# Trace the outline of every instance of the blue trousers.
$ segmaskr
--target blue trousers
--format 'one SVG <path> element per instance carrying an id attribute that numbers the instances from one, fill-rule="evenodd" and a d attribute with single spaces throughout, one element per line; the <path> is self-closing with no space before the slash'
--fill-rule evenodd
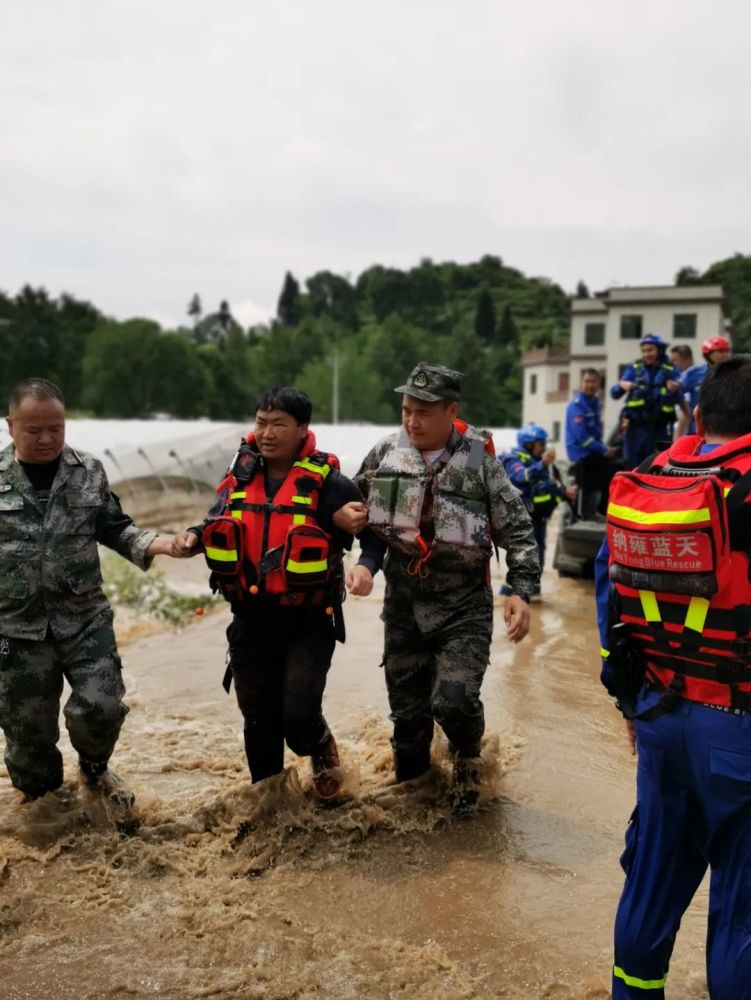
<path id="1" fill-rule="evenodd" d="M 659 1000 L 664 997 L 664 983 L 680 921 L 708 867 L 711 871 L 707 949 L 707 974 L 711 1000 L 751 1000 L 751 715 L 734 715 L 684 701 L 677 710 L 650 722 L 637 722 L 637 804 L 626 833 L 626 847 L 621 859 L 626 878 L 616 917 L 612 1000 Z M 652 704 L 657 696 L 648 693 L 641 704 Z M 682 995 L 679 983 L 674 996 Z"/>
<path id="2" fill-rule="evenodd" d="M 623 456 L 624 468 L 629 469 L 635 468 L 646 458 L 658 450 L 658 442 L 662 442 L 664 447 L 666 442 L 670 441 L 672 434 L 672 425 L 658 425 L 654 430 L 647 425 L 634 422 L 630 424 L 623 438 Z"/>

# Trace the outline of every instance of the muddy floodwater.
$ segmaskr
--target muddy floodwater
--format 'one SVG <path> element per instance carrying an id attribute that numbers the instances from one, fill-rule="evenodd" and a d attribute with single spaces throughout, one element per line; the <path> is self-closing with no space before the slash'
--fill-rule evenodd
<path id="1" fill-rule="evenodd" d="M 620 721 L 597 681 L 599 643 L 594 629 L 592 585 L 546 572 L 543 602 L 533 605 L 531 636 L 515 649 L 504 640 L 500 606 L 484 692 L 487 720 L 482 808 L 474 818 L 454 819 L 446 805 L 448 770 L 445 742 L 435 741 L 433 773 L 411 785 L 393 785 L 386 702 L 381 669 L 380 587 L 370 598 L 347 601 L 348 643 L 336 650 L 324 708 L 340 744 L 348 800 L 337 807 L 321 808 L 311 797 L 309 763 L 289 755 L 284 775 L 252 788 L 245 768 L 239 712 L 221 688 L 227 616 L 221 608 L 178 634 L 161 632 L 122 647 L 130 710 L 113 764 L 137 795 L 135 809 L 121 813 L 81 790 L 66 733 L 61 740 L 67 771 L 62 790 L 23 806 L 0 767 L 0 996 L 2 1000 L 136 998 L 244 1000 L 517 998 L 601 1000 L 609 996 L 612 920 L 622 880 L 617 861 L 633 796 L 634 767 Z M 703 950 L 707 898 L 703 886 L 683 923 L 667 987 L 670 1000 L 706 996 Z"/>

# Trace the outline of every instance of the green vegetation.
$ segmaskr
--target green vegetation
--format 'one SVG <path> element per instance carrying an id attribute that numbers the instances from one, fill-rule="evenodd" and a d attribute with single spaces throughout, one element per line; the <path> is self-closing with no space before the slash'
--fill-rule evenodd
<path id="1" fill-rule="evenodd" d="M 144 573 L 115 554 L 103 553 L 102 557 L 103 589 L 116 612 L 119 607 L 128 608 L 145 617 L 176 626 L 185 626 L 192 622 L 198 608 L 207 608 L 224 602 L 222 597 L 210 595 L 198 598 L 182 594 L 169 586 L 163 573 L 152 568 L 148 573 Z"/>
<path id="2" fill-rule="evenodd" d="M 14 298 L 0 292 L 1 394 L 20 379 L 34 374 L 50 378 L 63 388 L 69 408 L 107 417 L 144 417 L 159 412 L 183 418 L 248 419 L 258 394 L 271 384 L 297 384 L 312 396 L 316 421 L 331 420 L 334 366 L 339 372 L 339 420 L 393 423 L 398 416 L 393 386 L 400 384 L 417 361 L 426 358 L 465 372 L 464 416 L 482 425 L 515 425 L 520 418 L 521 354 L 530 348 L 568 343 L 569 297 L 550 279 L 527 277 L 489 254 L 475 263 L 461 264 L 424 259 L 408 271 L 374 264 L 355 280 L 323 270 L 301 282 L 288 272 L 282 280 L 276 318 L 268 325 L 242 330 L 224 301 L 214 313 L 204 314 L 200 296 L 194 293 L 186 307 L 188 326 L 164 331 L 157 323 L 139 317 L 120 322 L 104 316 L 94 306 L 65 294 L 53 300 L 43 288 L 24 287 Z M 727 295 L 737 349 L 751 349 L 751 258 L 739 254 L 713 265 L 703 274 L 688 266 L 678 272 L 675 284 L 722 283 Z M 576 293 L 590 294 L 582 281 Z"/>

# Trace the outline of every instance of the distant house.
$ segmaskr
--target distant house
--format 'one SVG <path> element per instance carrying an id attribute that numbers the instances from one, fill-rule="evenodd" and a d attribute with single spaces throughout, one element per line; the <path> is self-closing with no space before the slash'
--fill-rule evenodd
<path id="1" fill-rule="evenodd" d="M 648 333 L 659 333 L 669 345 L 684 343 L 692 347 L 695 363 L 701 363 L 700 345 L 705 338 L 725 332 L 725 302 L 721 285 L 677 287 L 636 287 L 612 288 L 591 298 L 576 298 L 572 300 L 570 344 L 568 349 L 546 347 L 523 354 L 523 423 L 537 422 L 549 430 L 551 441 L 562 443 L 566 404 L 578 387 L 582 370 L 588 367 L 597 368 L 603 378 L 604 423 L 606 436 L 615 426 L 623 403 L 611 399 L 607 389 L 617 381 L 626 365 L 640 356 L 639 339 Z"/>

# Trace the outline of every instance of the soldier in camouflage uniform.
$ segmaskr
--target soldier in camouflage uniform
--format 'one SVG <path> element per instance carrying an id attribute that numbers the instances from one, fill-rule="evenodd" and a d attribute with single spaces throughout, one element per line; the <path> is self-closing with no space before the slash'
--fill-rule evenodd
<path id="1" fill-rule="evenodd" d="M 64 444 L 65 413 L 62 393 L 52 383 L 36 378 L 19 383 L 10 393 L 8 425 L 14 443 L 0 452 L 0 725 L 6 738 L 5 761 L 12 783 L 31 800 L 59 787 L 63 780 L 62 757 L 57 747 L 59 705 L 65 677 L 73 690 L 63 710 L 72 745 L 79 754 L 82 777 L 91 787 L 127 798 L 119 780 L 107 767 L 127 711 L 110 605 L 103 592 L 97 542 L 110 547 L 144 570 L 155 554 L 172 554 L 171 539 L 138 529 L 122 511 L 117 497 L 111 493 L 101 462 Z"/>
<path id="2" fill-rule="evenodd" d="M 530 518 L 523 501 L 477 430 L 455 426 L 462 375 L 442 366 L 419 363 L 398 392 L 403 394 L 402 431 L 380 441 L 367 456 L 354 480 L 368 501 L 368 530 L 362 537 L 362 556 L 347 580 L 352 594 L 368 594 L 373 575 L 383 565 L 387 585 L 382 616 L 385 626 L 384 667 L 394 729 L 393 744 L 397 781 L 414 778 L 429 768 L 434 719 L 443 727 L 452 748 L 459 806 L 476 801 L 474 758 L 478 757 L 485 724 L 480 689 L 489 658 L 493 612 L 489 567 L 494 543 L 506 549 L 510 595 L 504 610 L 508 638 L 518 643 L 530 628 L 528 603 L 539 582 L 540 566 Z"/>

